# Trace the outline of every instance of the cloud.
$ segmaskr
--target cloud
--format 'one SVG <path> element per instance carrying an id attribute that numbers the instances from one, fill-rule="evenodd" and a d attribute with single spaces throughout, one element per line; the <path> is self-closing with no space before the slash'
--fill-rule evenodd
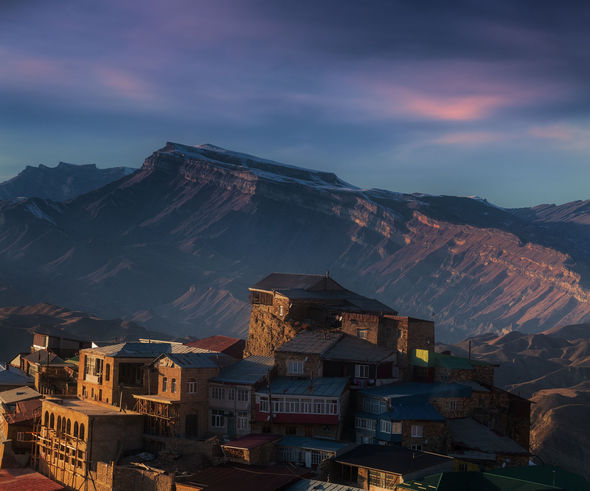
<path id="1" fill-rule="evenodd" d="M 483 131 L 477 132 L 464 132 L 448 133 L 433 140 L 432 143 L 444 145 L 474 145 L 498 141 L 505 138 L 507 136 L 498 133 Z"/>

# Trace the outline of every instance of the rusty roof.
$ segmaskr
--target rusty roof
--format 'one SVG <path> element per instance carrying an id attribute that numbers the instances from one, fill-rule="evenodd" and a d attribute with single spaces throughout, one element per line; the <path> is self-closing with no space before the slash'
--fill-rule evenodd
<path id="1" fill-rule="evenodd" d="M 15 404 L 15 412 L 4 413 L 4 416 L 8 424 L 15 424 L 31 420 L 40 415 L 41 413 L 42 399 L 31 399 L 33 400 L 20 401 Z"/>
<path id="2" fill-rule="evenodd" d="M 245 349 L 245 340 L 221 335 L 215 335 L 206 338 L 186 343 L 187 346 L 193 347 L 226 354 L 238 359 L 242 358 L 244 347 Z"/>
<path id="3" fill-rule="evenodd" d="M 9 404 L 15 403 L 21 401 L 32 399 L 41 398 L 41 394 L 34 389 L 28 386 L 24 386 L 5 391 L 0 392 L 0 403 Z"/>

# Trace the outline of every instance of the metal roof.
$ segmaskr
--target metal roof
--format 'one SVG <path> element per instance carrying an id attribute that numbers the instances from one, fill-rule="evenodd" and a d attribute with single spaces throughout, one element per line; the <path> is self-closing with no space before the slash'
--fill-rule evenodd
<path id="1" fill-rule="evenodd" d="M 322 355 L 322 359 L 338 361 L 371 362 L 376 363 L 387 360 L 391 357 L 392 362 L 397 359 L 397 354 L 396 350 L 388 349 L 374 344 L 370 342 L 348 334 L 344 334 L 342 338 L 333 346 Z"/>
<path id="2" fill-rule="evenodd" d="M 294 447 L 308 449 L 337 452 L 351 445 L 351 443 L 317 438 L 292 436 L 284 436 L 277 444 L 278 446 L 285 447 Z"/>
<path id="3" fill-rule="evenodd" d="M 20 357 L 32 363 L 44 365 L 66 365 L 65 361 L 55 354 L 55 353 L 42 349 L 25 356 Z"/>
<path id="4" fill-rule="evenodd" d="M 344 377 L 329 377 L 310 379 L 295 379 L 284 377 L 280 377 L 273 380 L 270 385 L 270 390 L 273 396 L 282 395 L 299 395 L 316 396 L 339 397 L 344 391 L 348 384 L 348 378 Z M 257 393 L 265 396 L 269 391 L 260 389 Z"/>
<path id="5" fill-rule="evenodd" d="M 235 359 L 222 353 L 210 352 L 205 353 L 201 352 L 190 352 L 186 353 L 162 353 L 154 362 L 164 357 L 169 359 L 182 368 L 216 368 L 229 365 L 235 362 Z"/>
<path id="6" fill-rule="evenodd" d="M 458 444 L 467 448 L 479 451 L 506 454 L 520 454 L 527 455 L 530 453 L 513 440 L 506 436 L 500 436 L 485 426 L 470 418 L 462 418 L 460 419 L 451 419 L 447 421 L 448 428 L 455 445 Z"/>
<path id="7" fill-rule="evenodd" d="M 262 380 L 274 366 L 274 358 L 271 356 L 267 357 L 263 356 L 251 356 L 237 362 L 232 365 L 222 369 L 219 375 L 211 379 L 211 382 L 233 383 L 238 384 L 245 384 L 249 385 L 254 384 Z"/>
<path id="8" fill-rule="evenodd" d="M 468 385 L 459 383 L 445 383 L 441 382 L 427 383 L 411 382 L 413 383 L 394 383 L 366 389 L 362 390 L 361 395 L 378 398 L 392 399 L 393 403 L 395 399 L 412 398 L 426 400 L 430 397 L 470 397 L 472 390 Z"/>
<path id="9" fill-rule="evenodd" d="M 343 334 L 322 329 L 310 330 L 303 331 L 277 349 L 277 352 L 301 353 L 312 354 L 322 354 L 328 350 L 342 338 Z"/>
<path id="10" fill-rule="evenodd" d="M 296 289 L 307 290 L 336 290 L 346 291 L 346 289 L 333 280 L 326 275 L 308 274 L 276 273 L 275 271 L 249 288 L 252 290 L 274 291 L 281 290 L 292 290 Z"/>
<path id="11" fill-rule="evenodd" d="M 28 386 L 24 386 L 5 391 L 0 392 L 0 402 L 6 404 L 11 404 L 20 401 L 24 401 L 29 399 L 33 399 L 42 397 L 40 393 L 34 389 Z"/>
<path id="12" fill-rule="evenodd" d="M 21 370 L 12 366 L 8 364 L 0 365 L 0 386 L 28 385 L 34 383 L 34 379 Z"/>
<path id="13" fill-rule="evenodd" d="M 362 488 L 353 487 L 348 485 L 339 484 L 307 479 L 302 479 L 296 483 L 286 488 L 286 491 L 362 491 Z"/>
<path id="14" fill-rule="evenodd" d="M 81 351 L 88 353 L 92 353 L 101 354 L 105 356 L 127 358 L 154 358 L 164 353 L 195 353 L 200 351 L 179 343 L 161 342 L 151 342 L 147 343 L 137 342 L 126 342 L 117 344 L 94 348 L 89 348 Z"/>
<path id="15" fill-rule="evenodd" d="M 336 462 L 359 467 L 363 467 L 385 472 L 394 473 L 400 475 L 406 475 L 447 464 L 452 467 L 452 458 L 436 454 L 426 452 L 414 451 L 404 448 L 396 446 L 387 446 L 363 444 L 358 446 L 350 451 L 343 454 L 336 458 Z"/>
<path id="16" fill-rule="evenodd" d="M 281 439 L 281 435 L 264 433 L 258 434 L 251 433 L 235 440 L 230 441 L 221 445 L 223 447 L 227 447 L 245 449 L 250 449 L 267 444 L 273 442 L 277 442 Z"/>
<path id="17" fill-rule="evenodd" d="M 34 399 L 19 401 L 15 403 L 13 412 L 4 413 L 4 417 L 8 424 L 15 424 L 33 419 L 41 414 L 42 399 L 38 398 L 39 399 Z"/>
<path id="18" fill-rule="evenodd" d="M 222 352 L 238 359 L 242 358 L 243 351 L 245 347 L 245 340 L 221 335 L 216 335 L 186 343 L 187 346 L 200 348 L 215 352 Z"/>
<path id="19" fill-rule="evenodd" d="M 425 403 L 423 404 L 396 404 L 391 410 L 378 416 L 382 419 L 388 419 L 394 421 L 406 421 L 410 420 L 417 421 L 445 421 L 445 419 L 430 403 Z"/>

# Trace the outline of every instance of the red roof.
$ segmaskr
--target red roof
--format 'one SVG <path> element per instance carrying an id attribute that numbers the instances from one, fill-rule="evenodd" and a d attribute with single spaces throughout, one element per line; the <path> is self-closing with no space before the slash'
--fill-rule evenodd
<path id="1" fill-rule="evenodd" d="M 23 491 L 51 491 L 64 490 L 63 486 L 36 472 L 30 469 L 26 468 L 24 469 L 0 469 L 0 491 L 12 491 L 16 490 Z"/>
<path id="2" fill-rule="evenodd" d="M 271 434 L 265 433 L 267 434 L 249 434 L 237 439 L 223 444 L 222 447 L 231 447 L 245 449 L 249 449 L 266 444 L 270 442 L 279 440 L 283 438 L 282 435 Z"/>
<path id="3" fill-rule="evenodd" d="M 203 471 L 196 473 L 187 484 L 192 484 L 205 485 L 208 491 L 261 491 L 259 490 L 272 491 L 283 490 L 289 485 L 299 480 L 304 471 L 284 465 L 279 465 L 267 467 L 241 466 L 237 465 L 223 465 L 221 466 L 211 467 Z"/>
<path id="4" fill-rule="evenodd" d="M 243 339 L 230 337 L 221 335 L 215 335 L 192 342 L 186 343 L 189 346 L 209 350 L 215 352 L 223 353 L 238 359 L 241 359 L 243 355 L 243 351 L 245 347 L 245 342 Z"/>
<path id="5" fill-rule="evenodd" d="M 32 400 L 20 401 L 16 403 L 16 412 L 12 413 L 5 413 L 4 415 L 6 420 L 9 424 L 13 424 L 31 420 L 36 416 L 40 416 L 41 412 L 42 399 L 34 399 Z"/>

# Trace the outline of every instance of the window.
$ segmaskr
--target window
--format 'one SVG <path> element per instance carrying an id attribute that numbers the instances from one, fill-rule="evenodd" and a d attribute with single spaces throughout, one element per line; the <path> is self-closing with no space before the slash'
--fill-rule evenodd
<path id="1" fill-rule="evenodd" d="M 283 316 L 284 314 L 284 310 L 283 305 L 280 305 L 279 308 L 279 316 Z"/>
<path id="2" fill-rule="evenodd" d="M 314 413 L 317 414 L 324 414 L 325 407 L 324 400 L 322 399 L 315 399 L 314 402 Z"/>
<path id="3" fill-rule="evenodd" d="M 249 391 L 246 389 L 238 389 L 237 393 L 238 401 L 243 402 L 248 402 L 249 400 Z"/>
<path id="4" fill-rule="evenodd" d="M 87 391 L 86 386 L 82 386 L 82 395 L 83 397 L 87 397 Z"/>
<path id="5" fill-rule="evenodd" d="M 291 375 L 301 375 L 304 373 L 303 366 L 304 365 L 302 360 L 289 360 L 288 363 L 288 374 Z"/>
<path id="6" fill-rule="evenodd" d="M 237 429 L 240 430 L 247 430 L 248 428 L 248 423 L 249 415 L 247 411 L 240 411 L 238 412 L 237 425 Z"/>
<path id="7" fill-rule="evenodd" d="M 224 400 L 225 398 L 225 389 L 222 387 L 217 386 L 213 386 L 211 389 L 211 398 L 213 399 L 220 400 Z"/>
<path id="8" fill-rule="evenodd" d="M 213 409 L 212 411 L 211 409 L 211 426 L 214 428 L 222 428 L 224 425 L 224 415 L 223 410 L 217 410 Z"/>
<path id="9" fill-rule="evenodd" d="M 392 429 L 391 433 L 394 434 L 401 434 L 402 432 L 402 423 L 400 422 L 392 422 Z"/>
<path id="10" fill-rule="evenodd" d="M 193 378 L 194 379 L 190 379 L 187 385 L 187 392 L 190 393 L 196 393 L 197 391 L 197 381 Z"/>
<path id="11" fill-rule="evenodd" d="M 176 391 L 176 379 L 174 378 L 172 378 L 171 383 L 171 393 L 175 393 Z"/>
<path id="12" fill-rule="evenodd" d="M 66 433 L 69 434 L 71 434 L 71 420 L 69 419 L 67 419 L 66 429 Z"/>
<path id="13" fill-rule="evenodd" d="M 229 388 L 227 392 L 228 394 L 228 400 L 233 401 L 235 400 L 235 389 L 233 388 Z"/>
<path id="14" fill-rule="evenodd" d="M 45 411 L 44 420 L 44 426 L 49 426 L 49 415 L 48 411 Z"/>
<path id="15" fill-rule="evenodd" d="M 84 424 L 81 424 L 80 427 L 79 434 L 79 438 L 82 440 L 84 440 L 85 435 L 85 431 Z"/>
<path id="16" fill-rule="evenodd" d="M 312 450 L 311 453 L 311 461 L 312 465 L 316 465 L 320 464 L 322 460 L 321 453 L 320 451 L 316 450 Z"/>
<path id="17" fill-rule="evenodd" d="M 274 414 L 281 413 L 285 412 L 284 411 L 284 402 L 283 398 L 273 398 L 272 401 L 272 410 Z"/>
<path id="18" fill-rule="evenodd" d="M 386 489 L 395 489 L 397 482 L 397 478 L 395 475 L 387 473 L 371 470 L 369 470 L 369 484 L 378 487 Z"/>
<path id="19" fill-rule="evenodd" d="M 381 420 L 380 425 L 380 431 L 384 433 L 391 434 L 392 432 L 392 422 L 387 420 Z"/>
<path id="20" fill-rule="evenodd" d="M 453 400 L 449 401 L 449 407 L 451 411 L 453 411 L 457 410 L 457 402 L 456 400 Z"/>
<path id="21" fill-rule="evenodd" d="M 355 428 L 358 429 L 364 429 L 372 431 L 375 431 L 376 427 L 376 421 L 372 419 L 368 418 L 356 417 L 355 420 Z"/>
<path id="22" fill-rule="evenodd" d="M 286 412 L 291 413 L 298 413 L 300 412 L 299 407 L 299 399 L 295 398 L 289 398 L 287 399 L 286 400 Z"/>
<path id="23" fill-rule="evenodd" d="M 108 381 L 110 380 L 110 364 L 107 363 L 106 365 L 105 372 L 105 380 Z"/>
<path id="24" fill-rule="evenodd" d="M 61 416 L 58 416 L 57 421 L 56 431 L 59 433 L 60 431 L 61 433 Z"/>
<path id="25" fill-rule="evenodd" d="M 25 442 L 24 432 L 17 432 L 17 441 L 23 442 L 24 440 Z"/>
<path id="26" fill-rule="evenodd" d="M 327 414 L 337 415 L 338 413 L 338 400 L 336 399 L 331 399 L 326 402 L 327 406 Z"/>
<path id="27" fill-rule="evenodd" d="M 53 429 L 54 429 L 54 416 L 53 412 L 50 416 L 50 428 Z"/>
<path id="28" fill-rule="evenodd" d="M 78 422 L 74 422 L 73 432 L 73 436 L 76 437 L 78 437 Z"/>
<path id="29" fill-rule="evenodd" d="M 162 382 L 162 392 L 166 392 L 167 391 L 167 387 L 168 379 L 167 377 L 163 377 Z"/>
<path id="30" fill-rule="evenodd" d="M 260 401 L 259 408 L 260 412 L 264 412 L 267 413 L 269 412 L 269 402 L 268 398 L 261 398 Z"/>
<path id="31" fill-rule="evenodd" d="M 363 411 L 368 412 L 374 414 L 380 414 L 386 412 L 386 404 L 384 400 L 375 399 L 371 398 L 364 398 L 362 401 L 362 407 Z"/>
<path id="32" fill-rule="evenodd" d="M 422 438 L 423 436 L 423 426 L 421 425 L 412 425 L 411 428 L 411 436 L 417 438 Z"/>
<path id="33" fill-rule="evenodd" d="M 364 328 L 360 329 L 357 329 L 357 337 L 361 339 L 367 340 L 368 338 L 368 329 Z"/>
<path id="34" fill-rule="evenodd" d="M 306 414 L 311 414 L 312 412 L 312 403 L 311 399 L 301 399 L 300 402 L 300 412 Z"/>
<path id="35" fill-rule="evenodd" d="M 369 376 L 369 366 L 367 365 L 355 365 L 355 378 L 368 378 Z"/>

